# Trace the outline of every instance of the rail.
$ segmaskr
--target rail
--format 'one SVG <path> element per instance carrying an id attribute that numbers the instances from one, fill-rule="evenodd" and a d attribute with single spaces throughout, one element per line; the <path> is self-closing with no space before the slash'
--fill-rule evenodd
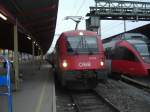
<path id="1" fill-rule="evenodd" d="M 121 78 L 122 81 L 129 84 L 141 89 L 146 90 L 144 91 L 150 92 L 150 85 L 147 84 L 136 80 L 130 78 L 126 76 L 122 75 Z"/>

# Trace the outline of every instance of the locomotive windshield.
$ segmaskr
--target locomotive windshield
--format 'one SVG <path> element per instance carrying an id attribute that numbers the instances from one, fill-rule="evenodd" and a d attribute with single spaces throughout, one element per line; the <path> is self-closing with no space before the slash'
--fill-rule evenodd
<path id="1" fill-rule="evenodd" d="M 150 63 L 150 44 L 148 43 L 138 43 L 134 44 L 134 45 L 136 49 L 144 60 L 145 62 Z"/>
<path id="2" fill-rule="evenodd" d="M 68 53 L 88 53 L 89 54 L 98 53 L 98 51 L 97 38 L 96 37 L 84 36 L 80 36 L 76 37 L 68 37 L 67 40 L 67 45 L 68 43 L 67 48 Z"/>

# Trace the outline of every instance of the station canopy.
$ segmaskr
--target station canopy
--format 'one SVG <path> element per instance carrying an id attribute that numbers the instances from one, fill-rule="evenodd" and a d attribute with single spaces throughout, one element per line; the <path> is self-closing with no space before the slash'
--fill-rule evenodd
<path id="1" fill-rule="evenodd" d="M 32 42 L 35 42 L 35 47 L 36 53 L 37 55 L 37 49 L 42 49 L 43 53 L 45 54 L 48 50 L 52 42 L 54 35 L 56 25 L 58 6 L 58 1 L 60 0 L 0 0 L 0 16 L 2 16 L 3 14 L 6 18 L 7 16 L 7 20 L 4 20 L 0 17 L 0 48 L 3 49 L 8 49 L 13 50 L 14 46 L 14 26 L 17 22 L 18 30 L 18 35 L 19 51 L 21 52 L 32 53 Z M 31 41 L 30 39 L 31 37 Z"/>

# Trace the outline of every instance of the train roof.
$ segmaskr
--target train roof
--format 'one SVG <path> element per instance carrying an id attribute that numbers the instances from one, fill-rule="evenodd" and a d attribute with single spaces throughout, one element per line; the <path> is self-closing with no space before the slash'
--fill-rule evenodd
<path id="1" fill-rule="evenodd" d="M 147 37 L 140 33 L 122 33 L 124 34 L 117 35 L 110 39 L 104 42 L 104 41 L 103 39 L 104 47 L 104 48 L 111 47 L 115 46 L 116 42 L 122 41 L 126 41 L 130 44 L 137 44 L 135 43 L 141 44 L 145 44 L 150 43 L 150 42 Z"/>
<path id="2" fill-rule="evenodd" d="M 113 36 L 109 38 L 103 39 L 103 43 L 108 43 L 112 41 L 121 40 L 135 39 L 139 39 L 148 40 L 148 38 L 144 35 L 140 33 L 123 33 L 121 34 L 120 34 Z"/>
<path id="3" fill-rule="evenodd" d="M 126 36 L 130 36 L 128 35 L 133 36 L 145 36 L 143 34 L 139 33 L 123 33 L 122 36 L 125 35 Z"/>
<path id="4" fill-rule="evenodd" d="M 70 36 L 77 35 L 82 35 L 79 33 L 83 33 L 83 35 L 95 35 L 93 36 L 99 35 L 95 32 L 86 30 L 72 30 L 64 32 L 60 35 Z"/>
<path id="5" fill-rule="evenodd" d="M 134 44 L 143 44 L 150 43 L 150 42 L 142 40 L 136 40 L 138 39 L 134 40 L 127 40 L 129 43 Z"/>

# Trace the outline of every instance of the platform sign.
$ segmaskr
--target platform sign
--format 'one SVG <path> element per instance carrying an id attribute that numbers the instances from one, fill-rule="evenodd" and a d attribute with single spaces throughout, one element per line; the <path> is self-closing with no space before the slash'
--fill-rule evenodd
<path id="1" fill-rule="evenodd" d="M 9 52 L 8 55 L 10 61 L 13 61 L 13 51 L 11 50 L 7 51 Z"/>
<path id="2" fill-rule="evenodd" d="M 0 55 L 3 55 L 3 49 L 0 48 Z"/>
<path id="3" fill-rule="evenodd" d="M 8 57 L 8 49 L 5 49 L 5 56 L 8 60 L 9 55 Z"/>

